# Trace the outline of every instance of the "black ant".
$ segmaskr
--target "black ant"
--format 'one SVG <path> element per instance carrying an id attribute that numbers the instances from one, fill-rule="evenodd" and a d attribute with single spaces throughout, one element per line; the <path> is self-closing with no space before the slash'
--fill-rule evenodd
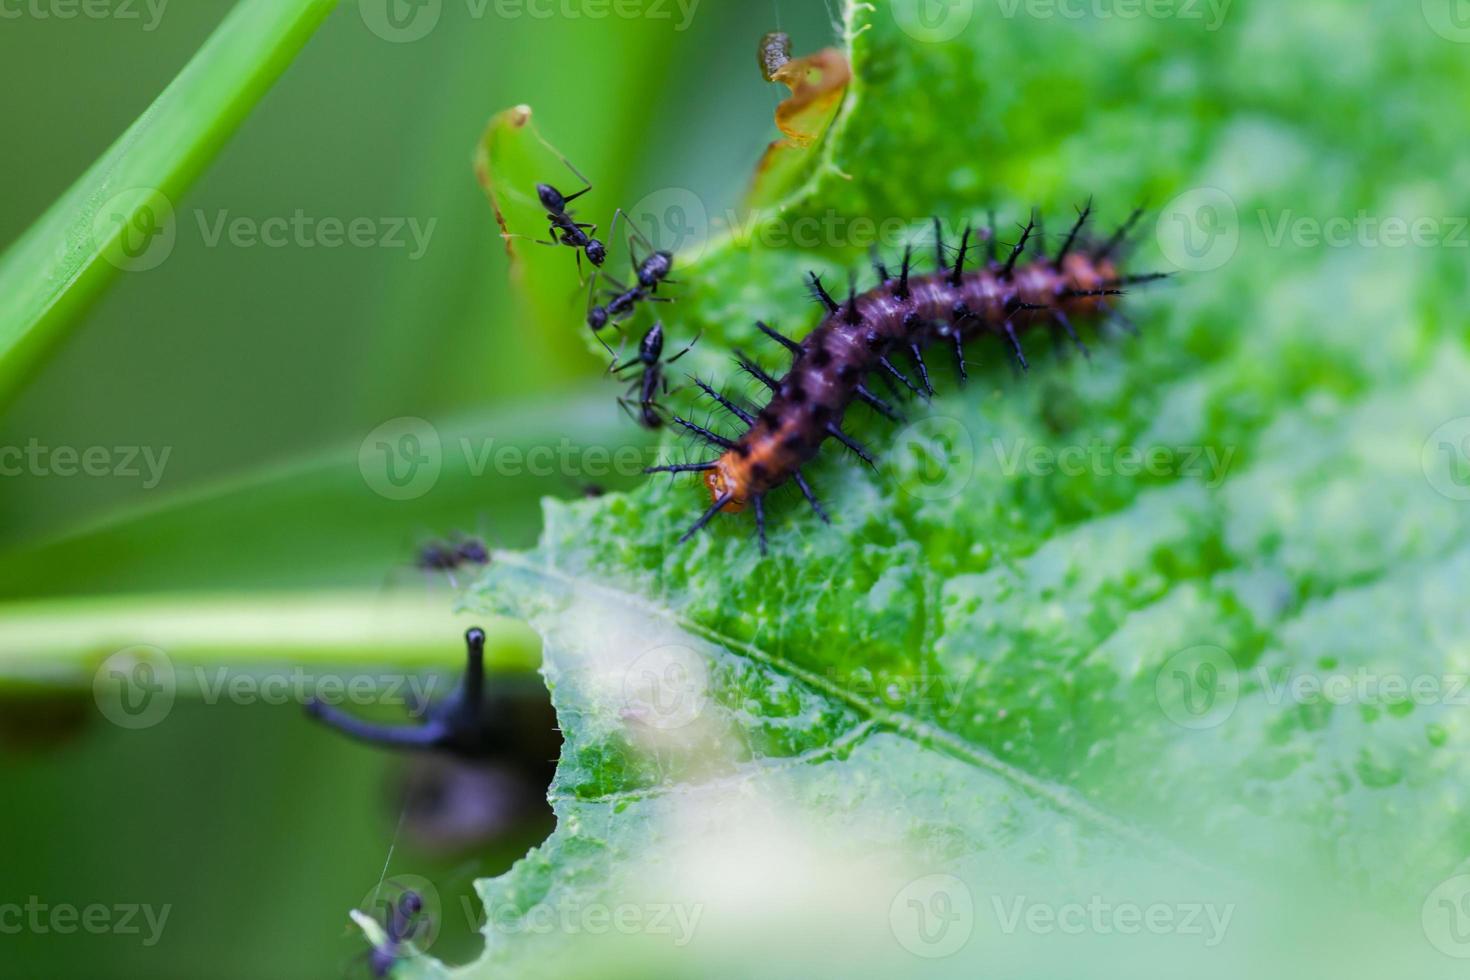
<path id="1" fill-rule="evenodd" d="M 628 220 L 633 230 L 628 242 L 637 284 L 630 287 L 609 276 L 605 276 L 615 288 L 608 303 L 602 306 L 590 305 L 587 320 L 589 327 L 595 332 L 600 331 L 610 322 L 617 322 L 629 316 L 640 301 L 668 302 L 668 300 L 655 295 L 660 284 L 676 282 L 668 278 L 673 266 L 673 254 L 667 251 L 655 249 L 650 241 Z M 610 237 L 615 237 L 618 220 L 627 215 L 622 209 L 616 209 L 612 223 Z M 650 253 L 640 260 L 634 251 L 634 236 Z"/>
<path id="2" fill-rule="evenodd" d="M 594 189 L 592 183 L 564 157 L 560 157 L 563 163 L 585 186 L 580 190 L 568 196 L 549 183 L 541 183 L 536 186 L 538 198 L 547 215 L 551 240 L 537 243 L 552 246 L 563 245 L 578 249 L 578 268 L 583 253 L 594 267 L 601 267 L 607 257 L 604 243 L 590 235 L 596 231 L 597 225 L 577 222 L 572 212 L 567 210 L 567 205 Z"/>
<path id="3" fill-rule="evenodd" d="M 484 542 L 477 538 L 465 538 L 452 541 L 433 541 L 421 546 L 415 560 L 415 566 L 425 571 L 451 573 L 466 565 L 485 566 L 490 562 L 490 554 Z"/>
<path id="4" fill-rule="evenodd" d="M 374 978 L 386 978 L 405 955 L 407 946 L 419 932 L 418 916 L 423 910 L 423 900 L 417 891 L 407 890 L 390 908 L 384 924 L 385 937 L 382 943 L 375 946 L 369 953 L 369 967 Z"/>
<path id="5" fill-rule="evenodd" d="M 631 368 L 641 368 L 641 376 L 631 382 L 629 390 L 638 388 L 638 397 L 635 403 L 626 397 L 619 397 L 618 404 L 639 424 L 650 429 L 660 428 L 663 424 L 655 399 L 660 392 L 667 393 L 668 387 L 663 369 L 688 353 L 699 340 L 699 335 L 685 348 L 665 362 L 661 361 L 664 343 L 663 323 L 656 321 L 640 341 L 638 355 L 621 364 L 614 361 L 608 373 L 618 374 Z M 633 404 L 639 410 L 635 413 L 632 409 Z"/>

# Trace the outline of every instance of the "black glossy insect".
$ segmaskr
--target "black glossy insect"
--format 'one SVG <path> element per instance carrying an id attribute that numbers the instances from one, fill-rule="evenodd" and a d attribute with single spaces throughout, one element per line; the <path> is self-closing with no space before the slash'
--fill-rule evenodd
<path id="1" fill-rule="evenodd" d="M 384 924 L 385 939 L 369 952 L 369 967 L 374 978 L 386 978 L 405 956 L 406 948 L 419 932 L 420 924 L 417 920 L 423 909 L 423 899 L 417 892 L 410 890 L 404 892 L 390 908 Z"/>
<path id="2" fill-rule="evenodd" d="M 304 706 L 308 715 L 353 738 L 375 745 L 398 749 L 438 751 L 462 759 L 482 759 L 495 755 L 515 733 L 506 731 L 506 719 L 488 709 L 485 697 L 484 653 L 485 633 L 476 626 L 465 633 L 467 664 L 461 683 L 447 698 L 427 706 L 423 723 L 408 725 L 381 725 L 363 721 L 313 697 Z"/>
<path id="3" fill-rule="evenodd" d="M 634 312 L 638 303 L 644 301 L 667 302 L 667 298 L 655 296 L 660 284 L 676 282 L 668 277 L 673 267 L 673 254 L 667 251 L 655 249 L 650 241 L 629 222 L 633 230 L 627 242 L 636 281 L 630 286 L 604 273 L 600 273 L 614 288 L 608 293 L 609 299 L 605 305 L 594 305 L 589 297 L 588 325 L 596 333 L 612 322 L 619 322 Z M 610 237 L 615 237 L 618 221 L 627 215 L 621 208 L 614 213 Z M 637 257 L 634 243 L 635 237 L 649 252 L 641 259 Z M 595 298 L 597 281 L 595 276 L 591 294 Z"/>
<path id="4" fill-rule="evenodd" d="M 536 186 L 538 198 L 547 215 L 551 240 L 537 243 L 554 246 L 560 245 L 578 249 L 578 270 L 583 253 L 594 267 L 601 267 L 606 258 L 606 246 L 592 235 L 596 230 L 596 224 L 579 223 L 567 206 L 593 189 L 592 184 L 566 158 L 561 160 L 585 186 L 580 190 L 567 196 L 550 183 L 541 183 Z"/>
<path id="5" fill-rule="evenodd" d="M 466 565 L 484 566 L 490 562 L 490 554 L 484 542 L 476 537 L 449 541 L 432 541 L 420 547 L 415 563 L 422 570 L 434 572 L 452 572 Z"/>
<path id="6" fill-rule="evenodd" d="M 615 361 L 608 372 L 617 375 L 629 369 L 640 369 L 642 374 L 630 383 L 629 393 L 636 389 L 638 393 L 636 400 L 626 397 L 618 398 L 619 405 L 639 424 L 650 429 L 660 428 L 663 423 L 656 400 L 657 394 L 669 392 L 663 369 L 689 352 L 698 341 L 699 335 L 682 350 L 667 361 L 661 361 L 664 344 L 664 330 L 661 322 L 655 322 L 642 338 L 637 355 L 620 364 Z"/>

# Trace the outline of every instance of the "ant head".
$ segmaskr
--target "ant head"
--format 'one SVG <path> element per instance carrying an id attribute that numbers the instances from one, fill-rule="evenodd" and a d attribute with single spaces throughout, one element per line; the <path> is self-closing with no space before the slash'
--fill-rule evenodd
<path id="1" fill-rule="evenodd" d="M 423 900 L 421 895 L 415 891 L 409 890 L 404 892 L 399 901 L 399 911 L 406 916 L 414 916 L 423 910 Z"/>
<path id="2" fill-rule="evenodd" d="M 607 254 L 605 245 L 599 239 L 590 239 L 585 248 L 586 255 L 591 263 L 595 266 L 599 267 L 603 265 Z"/>
<path id="3" fill-rule="evenodd" d="M 590 328 L 595 332 L 599 331 L 605 327 L 609 321 L 609 315 L 606 307 L 602 306 L 594 306 L 588 313 L 587 322 Z"/>
<path id="4" fill-rule="evenodd" d="M 564 195 L 552 185 L 546 184 L 538 184 L 536 190 L 541 204 L 547 211 L 559 213 L 564 210 L 566 203 Z"/>

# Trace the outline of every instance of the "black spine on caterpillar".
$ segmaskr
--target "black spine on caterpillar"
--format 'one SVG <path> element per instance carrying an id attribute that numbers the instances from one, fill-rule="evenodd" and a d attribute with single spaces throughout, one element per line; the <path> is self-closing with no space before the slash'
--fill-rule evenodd
<path id="1" fill-rule="evenodd" d="M 761 549 L 765 550 L 764 496 L 787 482 L 795 482 L 822 519 L 828 519 L 800 471 L 830 437 L 872 466 L 874 455 L 841 429 L 847 407 L 859 399 L 892 419 L 899 413 L 869 388 L 869 378 L 876 377 L 897 391 L 896 381 L 918 396 L 932 393 L 923 351 L 939 343 L 948 348 L 965 378 L 964 347 L 980 337 L 997 336 L 1010 348 L 1023 370 L 1029 367 L 1020 337 L 1031 328 L 1045 324 L 1088 353 L 1074 325 L 1104 317 L 1122 319 L 1113 306 L 1127 286 L 1162 279 L 1164 275 L 1125 276 L 1119 269 L 1119 252 L 1142 212 L 1136 210 L 1114 236 L 1100 243 L 1087 240 L 1083 233 L 1092 210 L 1086 205 L 1055 255 L 1024 259 L 1026 247 L 1036 233 L 1037 219 L 1029 221 L 1004 259 L 994 254 L 994 230 L 990 232 L 990 255 L 983 258 L 968 226 L 957 248 L 948 248 L 937 233 L 937 269 L 923 276 L 912 272 L 912 250 L 906 250 L 897 275 L 875 258 L 878 285 L 860 294 L 852 286 L 843 300 L 835 298 L 816 274 L 809 275 L 809 291 L 826 312 L 820 324 L 798 343 L 761 323 L 756 326 L 791 352 L 790 371 L 776 380 L 741 353 L 740 365 L 770 391 L 770 397 L 737 440 L 727 439 L 676 416 L 675 422 L 722 451 L 718 458 L 704 462 L 649 468 L 648 472 L 701 472 L 712 504 L 680 541 L 687 540 L 721 512 L 754 508 Z M 916 383 L 896 361 L 912 363 L 920 382 Z"/>

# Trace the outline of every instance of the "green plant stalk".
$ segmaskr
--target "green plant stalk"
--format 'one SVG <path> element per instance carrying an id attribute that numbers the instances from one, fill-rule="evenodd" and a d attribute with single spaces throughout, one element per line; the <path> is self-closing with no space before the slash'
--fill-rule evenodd
<path id="1" fill-rule="evenodd" d="M 118 651 L 141 644 L 161 649 L 179 672 L 181 694 L 193 691 L 187 681 L 193 667 L 238 668 L 243 672 L 262 672 L 282 663 L 302 667 L 313 673 L 343 672 L 358 668 L 461 669 L 465 653 L 458 633 L 473 624 L 486 630 L 485 663 L 491 674 L 530 674 L 540 667 L 540 639 L 525 623 L 497 616 L 449 616 L 443 594 L 393 597 L 376 591 L 198 596 L 169 595 L 67 598 L 0 604 L 0 693 L 27 689 L 88 686 L 101 663 Z"/>
<path id="2" fill-rule="evenodd" d="M 137 219 L 142 208 L 158 198 L 175 201 L 201 172 L 265 92 L 283 72 L 336 4 L 335 0 L 243 0 L 227 16 L 189 63 L 121 137 L 0 257 L 0 406 L 9 401 L 37 364 L 117 270 L 105 255 L 116 247 L 124 226 Z M 123 223 L 98 231 L 98 217 L 107 208 L 122 208 Z M 152 197 L 131 193 L 144 188 Z"/>

